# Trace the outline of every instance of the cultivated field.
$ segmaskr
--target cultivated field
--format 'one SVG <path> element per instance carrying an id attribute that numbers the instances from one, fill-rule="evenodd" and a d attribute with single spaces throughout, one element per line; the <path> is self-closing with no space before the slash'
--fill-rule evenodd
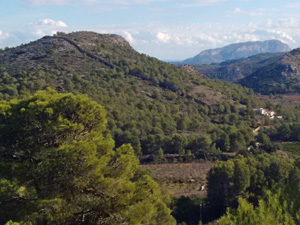
<path id="1" fill-rule="evenodd" d="M 206 177 L 209 170 L 214 166 L 215 162 L 206 162 L 198 163 L 194 162 L 192 163 L 168 164 L 160 164 L 146 165 L 142 165 L 143 168 L 152 171 L 152 175 L 155 180 L 163 187 L 168 189 L 172 195 L 176 196 L 180 196 L 182 195 L 187 196 L 191 196 L 193 195 L 199 197 L 205 197 L 206 195 L 205 184 L 206 186 Z M 204 187 L 204 190 L 200 190 Z"/>
<path id="2" fill-rule="evenodd" d="M 299 106 L 300 104 L 300 94 L 290 94 L 288 95 L 283 95 L 275 96 L 271 97 L 267 95 L 256 95 L 257 98 L 261 100 L 265 100 L 269 101 L 274 104 L 283 104 L 283 105 L 292 107 Z"/>

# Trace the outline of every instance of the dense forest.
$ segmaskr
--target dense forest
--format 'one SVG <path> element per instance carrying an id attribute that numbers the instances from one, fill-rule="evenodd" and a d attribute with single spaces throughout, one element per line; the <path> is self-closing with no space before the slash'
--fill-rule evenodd
<path id="1" fill-rule="evenodd" d="M 250 224 L 296 224 L 300 211 L 300 205 L 296 197 L 299 193 L 300 160 L 275 156 L 265 153 L 266 146 L 273 145 L 263 132 L 259 136 L 264 147 L 247 151 L 241 151 L 236 158 L 218 163 L 210 170 L 207 180 L 208 194 L 206 199 L 198 199 L 182 198 L 171 200 L 150 177 L 148 172 L 141 169 L 133 149 L 129 144 L 115 149 L 111 133 L 107 128 L 106 114 L 104 109 L 97 103 L 82 95 L 62 94 L 50 89 L 46 91 L 39 91 L 31 97 L 21 100 L 2 101 L 0 107 L 1 112 L 0 143 L 1 164 L 0 187 L 1 224 L 58 224 L 176 224 L 167 205 L 173 209 L 173 216 L 180 222 L 192 224 L 199 221 L 207 223 L 220 217 L 218 224 L 242 224 L 250 222 Z M 284 128 L 279 127 L 279 132 Z"/>
<path id="2" fill-rule="evenodd" d="M 166 205 L 168 198 L 163 195 L 156 184 L 149 176 L 146 171 L 141 170 L 133 150 L 130 145 L 124 145 L 114 150 L 114 142 L 106 126 L 105 110 L 100 105 L 84 96 L 68 94 L 60 94 L 52 90 L 38 92 L 28 99 L 2 102 L 0 106 L 1 113 L 0 142 L 1 167 L 0 171 L 0 200 L 1 224 L 11 224 L 15 221 L 21 224 L 176 224 Z"/>
<path id="3" fill-rule="evenodd" d="M 82 93 L 87 95 L 105 107 L 108 113 L 108 127 L 112 132 L 117 146 L 127 143 L 131 143 L 137 154 L 150 155 L 149 161 L 156 159 L 160 152 L 184 155 L 188 153 L 197 157 L 208 158 L 223 152 L 243 150 L 256 140 L 251 129 L 258 127 L 258 121 L 253 109 L 257 107 L 265 107 L 276 110 L 276 112 L 284 117 L 284 121 L 273 121 L 280 124 L 285 121 L 296 122 L 300 116 L 297 110 L 288 109 L 280 105 L 274 106 L 269 103 L 256 100 L 253 95 L 253 91 L 238 85 L 204 78 L 196 74 L 190 74 L 173 66 L 134 51 L 126 41 L 117 36 L 110 36 L 100 35 L 88 32 L 78 32 L 69 34 L 58 33 L 59 36 L 65 37 L 79 43 L 83 49 L 102 59 L 114 68 L 109 67 L 79 51 L 72 45 L 65 40 L 46 37 L 34 43 L 8 50 L 0 54 L 3 58 L 0 71 L 1 79 L 1 99 L 8 100 L 15 97 L 29 96 L 38 90 L 48 87 L 55 88 L 61 92 Z M 274 122 L 264 118 L 263 124 Z M 19 65 L 9 64 L 13 59 Z"/>
<path id="4" fill-rule="evenodd" d="M 282 142 L 300 142 L 299 109 L 256 99 L 253 90 L 234 84 L 206 78 L 200 74 L 189 73 L 174 66 L 137 52 L 122 38 L 116 35 L 104 35 L 88 32 L 77 32 L 69 34 L 60 33 L 52 37 L 45 37 L 29 44 L 0 51 L 0 141 L 1 166 L 0 173 L 0 198 L 1 224 L 176 224 L 192 224 L 207 223 L 217 220 L 221 224 L 244 224 L 249 220 L 253 224 L 298 224 L 299 204 L 292 196 L 299 191 L 297 151 L 286 151 L 294 154 L 282 157 L 276 153 L 287 148 Z M 200 160 L 220 161 L 209 172 L 207 178 L 207 197 L 202 199 L 185 197 L 173 198 L 152 179 L 149 171 L 140 168 L 138 157 L 142 163 L 190 162 Z M 257 113 L 257 107 L 276 112 L 275 118 Z M 166 155 L 174 156 L 167 159 Z"/>
<path id="5" fill-rule="evenodd" d="M 208 175 L 208 195 L 206 199 L 193 199 L 182 197 L 177 200 L 174 217 L 182 224 L 197 224 L 198 220 L 205 224 L 217 218 L 218 224 L 224 225 L 247 224 L 299 224 L 299 219 L 300 208 L 298 196 L 300 191 L 299 180 L 299 160 L 284 158 L 261 153 L 253 153 L 246 155 L 240 155 L 233 159 L 223 162 L 219 162 L 210 171 Z"/>

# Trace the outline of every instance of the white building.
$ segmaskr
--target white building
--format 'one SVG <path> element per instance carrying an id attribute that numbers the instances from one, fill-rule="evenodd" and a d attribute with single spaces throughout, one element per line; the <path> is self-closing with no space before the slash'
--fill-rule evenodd
<path id="1" fill-rule="evenodd" d="M 265 109 L 261 108 L 259 109 L 255 109 L 256 112 L 260 114 L 265 115 L 266 111 Z"/>
<path id="2" fill-rule="evenodd" d="M 262 115 L 266 115 L 267 116 L 271 119 L 274 119 L 275 113 L 274 111 L 267 111 L 266 109 L 262 108 L 258 109 L 255 109 L 256 112 Z"/>

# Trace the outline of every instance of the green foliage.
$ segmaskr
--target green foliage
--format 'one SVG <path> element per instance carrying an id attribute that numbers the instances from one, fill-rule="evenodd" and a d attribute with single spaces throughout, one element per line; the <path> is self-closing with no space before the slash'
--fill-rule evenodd
<path id="1" fill-rule="evenodd" d="M 197 198 L 192 199 L 192 198 L 182 196 L 179 198 L 174 199 L 173 204 L 173 210 L 174 208 L 173 214 L 176 219 L 177 223 L 181 224 L 185 223 L 190 224 L 198 224 L 198 222 L 202 219 L 201 217 L 202 215 L 198 212 L 202 213 L 202 207 L 205 203 L 203 199 Z"/>
<path id="2" fill-rule="evenodd" d="M 254 209 L 253 205 L 240 197 L 238 201 L 239 205 L 237 209 L 228 209 L 226 214 L 218 220 L 218 224 L 223 225 L 237 225 L 235 224 L 244 225 L 252 224 L 261 225 L 272 225 L 277 224 L 294 225 L 296 224 L 292 216 L 288 212 L 288 207 L 285 203 L 281 202 L 278 196 L 273 194 L 269 193 L 268 197 L 266 201 L 262 200 L 259 201 L 259 205 Z"/>
<path id="3" fill-rule="evenodd" d="M 288 141 L 299 142 L 300 140 L 300 123 L 298 122 L 293 122 L 291 123 L 282 123 L 278 124 L 271 132 L 270 135 L 273 139 L 274 138 L 284 141 Z"/>
<path id="4" fill-rule="evenodd" d="M 300 192 L 300 179 L 299 160 L 294 161 L 289 159 L 266 155 L 258 155 L 256 158 L 252 157 L 236 159 L 217 165 L 210 173 L 209 183 L 212 185 L 214 181 L 221 192 L 232 193 L 237 190 L 236 183 L 243 183 L 245 188 L 238 195 L 230 194 L 219 195 L 228 206 L 226 215 L 216 213 L 216 205 L 211 205 L 211 209 L 215 214 L 216 217 L 223 216 L 218 220 L 218 224 L 226 225 L 235 224 L 298 224 L 300 216 L 300 202 L 298 197 Z M 250 182 L 244 180 L 249 175 L 237 177 L 233 176 L 236 169 L 236 163 L 247 163 L 238 167 L 248 168 L 250 173 Z M 217 179 L 217 175 L 222 176 L 221 174 L 227 174 L 227 179 L 225 182 L 212 179 Z M 214 203 L 211 194 L 217 189 L 209 190 L 209 197 L 210 205 Z M 225 213 L 225 208 L 219 205 L 219 209 Z M 235 188 L 230 190 L 230 188 L 224 189 L 230 185 Z M 213 188 L 214 186 L 209 186 L 209 188 Z M 230 199 L 236 199 L 230 202 Z M 234 178 L 232 180 L 230 176 Z"/>
<path id="5" fill-rule="evenodd" d="M 163 149 L 164 153 L 181 154 L 190 150 L 194 158 L 217 159 L 220 152 L 237 152 L 245 149 L 255 140 L 252 130 L 256 126 L 257 120 L 252 108 L 260 106 L 265 107 L 267 103 L 255 99 L 252 90 L 239 85 L 215 80 L 206 79 L 196 74 L 191 74 L 179 69 L 173 65 L 168 64 L 134 51 L 125 40 L 115 35 L 104 35 L 88 32 L 76 32 L 69 34 L 58 33 L 58 37 L 68 38 L 74 45 L 62 38 L 45 38 L 29 44 L 7 50 L 0 54 L 1 61 L 0 70 L 0 99 L 6 100 L 27 97 L 39 90 L 49 87 L 54 88 L 61 92 L 68 92 L 86 94 L 105 108 L 107 112 L 108 127 L 111 131 L 117 147 L 130 143 L 134 149 L 136 155 L 149 155 L 154 158 L 159 149 Z M 297 121 L 300 117 L 299 112 L 281 107 L 275 109 L 289 121 Z M 181 144 L 175 143 L 178 134 L 185 140 Z M 112 64 L 112 69 L 94 58 L 97 57 L 107 63 Z M 85 53 L 80 52 L 76 46 L 81 46 Z M 58 51 L 63 42 L 65 50 Z M 45 41 L 50 45 L 40 44 Z"/>
<path id="6" fill-rule="evenodd" d="M 261 132 L 260 132 L 257 138 L 257 139 L 260 143 L 260 148 L 261 148 L 270 153 L 275 151 L 275 147 L 268 136 L 265 134 Z"/>
<path id="7" fill-rule="evenodd" d="M 224 162 L 217 163 L 213 169 L 211 169 L 208 175 L 208 200 L 212 208 L 215 210 L 216 216 L 221 216 L 225 211 L 227 207 L 233 207 L 237 204 L 237 200 L 240 196 L 245 198 L 257 206 L 259 200 L 266 198 L 268 190 L 276 190 L 280 184 L 286 182 L 290 174 L 294 167 L 293 160 L 285 158 L 280 158 L 275 156 L 271 156 L 267 154 L 263 154 L 255 157 L 248 157 L 238 156 L 237 158 Z"/>
<path id="8" fill-rule="evenodd" d="M 232 208 L 227 210 L 227 213 L 220 219 L 218 221 L 219 224 L 259 224 L 263 225 L 266 224 L 298 224 L 300 216 L 300 202 L 298 197 L 300 192 L 300 183 L 299 160 L 294 162 L 294 169 L 290 171 L 288 179 L 283 180 L 284 182 L 281 181 L 279 185 L 273 185 L 272 191 L 266 191 L 266 197 L 258 201 L 258 204 L 253 204 L 249 203 L 246 199 L 239 198 L 239 203 L 237 209 Z"/>
<path id="9" fill-rule="evenodd" d="M 130 145 L 124 145 L 113 151 L 114 143 L 106 126 L 106 114 L 104 108 L 85 96 L 68 94 L 60 94 L 52 90 L 40 91 L 28 99 L 5 102 L 1 102 L 0 107 L 0 178 L 0 201 L 1 225 L 11 220 L 27 224 L 148 224 L 174 224 L 174 219 L 170 216 L 170 212 L 165 203 L 167 199 L 160 191 L 158 185 L 139 167 L 139 163 Z"/>
<path id="10" fill-rule="evenodd" d="M 58 33 L 58 36 L 67 38 L 81 46 L 86 51 L 113 65 L 113 69 L 107 67 L 102 63 L 89 56 L 78 51 L 74 45 L 68 44 L 65 51 L 55 51 L 61 42 L 67 42 L 66 40 L 54 38 L 46 38 L 50 45 L 39 46 L 40 41 L 19 47 L 18 50 L 11 49 L 7 50 L 8 56 L 14 58 L 10 64 L 5 60 L 1 61 L 0 76 L 0 99 L 8 100 L 17 97 L 27 97 L 38 90 L 48 87 L 55 88 L 62 92 L 84 93 L 105 107 L 107 111 L 108 125 L 118 146 L 127 143 L 131 143 L 137 155 L 142 154 L 154 154 L 161 148 L 167 153 L 181 153 L 191 150 L 193 155 L 205 151 L 216 144 L 216 149 L 231 151 L 227 142 L 224 146 L 219 145 L 214 137 L 216 133 L 220 134 L 224 124 L 236 127 L 239 121 L 245 121 L 243 126 L 248 127 L 252 123 L 237 109 L 238 101 L 253 102 L 251 90 L 240 86 L 201 78 L 197 75 L 188 73 L 174 66 L 136 52 L 126 42 L 122 42 L 121 38 L 113 35 L 103 35 L 86 32 L 78 32 L 69 34 Z M 200 145 L 190 148 L 195 138 L 189 138 L 189 134 L 206 137 L 212 139 L 211 146 Z M 178 134 L 184 136 L 186 140 L 180 148 L 169 143 L 173 136 Z M 203 88 L 208 91 L 218 93 L 219 96 L 211 100 L 209 94 L 202 93 Z M 191 93 L 195 90 L 200 91 L 204 97 L 194 98 Z M 32 67 L 28 67 L 27 61 L 30 55 L 38 55 L 31 61 Z M 198 157 L 209 157 L 217 153 L 198 154 Z M 239 148 L 246 148 L 246 143 L 242 143 Z M 205 100 L 209 105 L 201 104 Z M 93 43 L 87 46 L 86 42 Z M 235 142 L 233 137 L 231 145 Z M 15 61 L 20 62 L 16 66 Z M 232 105 L 235 100 L 236 106 Z"/>
<path id="11" fill-rule="evenodd" d="M 300 144 L 298 143 L 281 143 L 280 148 L 281 149 L 284 151 L 288 152 L 294 155 L 299 156 L 300 154 Z"/>

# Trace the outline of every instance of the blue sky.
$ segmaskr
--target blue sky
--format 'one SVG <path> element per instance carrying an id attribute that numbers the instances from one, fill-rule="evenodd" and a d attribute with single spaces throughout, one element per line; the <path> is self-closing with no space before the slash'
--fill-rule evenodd
<path id="1" fill-rule="evenodd" d="M 123 35 L 137 51 L 165 60 L 179 60 L 194 56 L 202 50 L 224 46 L 232 43 L 250 41 L 260 41 L 272 39 L 278 39 L 288 44 L 293 48 L 300 47 L 300 0 L 294 0 L 172 0 L 0 0 L 0 48 L 16 46 L 38 39 L 45 35 L 53 34 L 59 31 L 68 32 L 85 30 L 103 33 L 113 33 Z"/>

